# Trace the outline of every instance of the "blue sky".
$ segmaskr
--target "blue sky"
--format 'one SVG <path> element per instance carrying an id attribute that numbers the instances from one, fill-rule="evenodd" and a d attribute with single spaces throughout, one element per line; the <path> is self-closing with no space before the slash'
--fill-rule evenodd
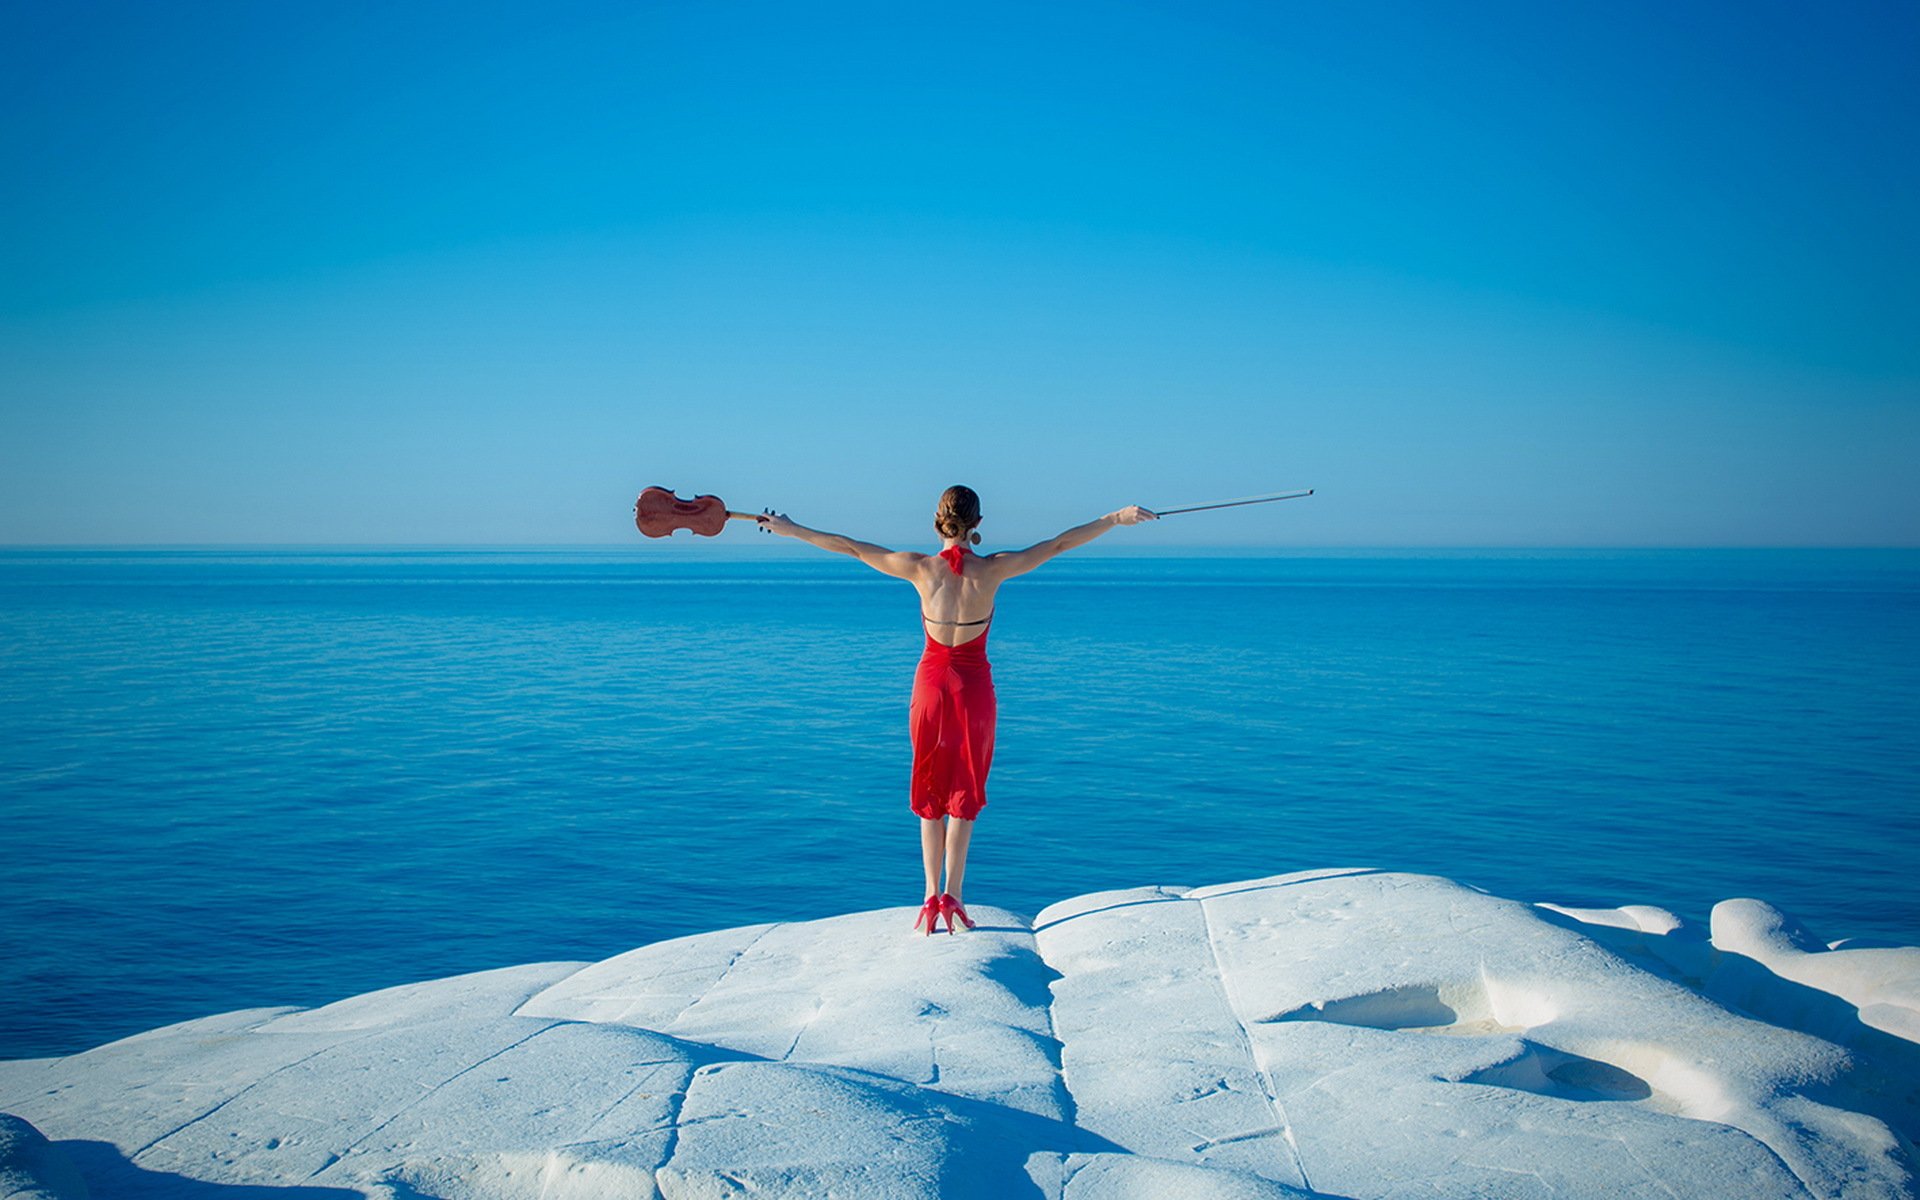
<path id="1" fill-rule="evenodd" d="M 957 480 L 982 491 L 990 542 L 1025 540 L 1126 502 L 1160 505 L 1311 485 L 1314 500 L 1176 520 L 1131 534 L 1141 546 L 1920 545 L 1920 156 L 1920 8 L 1909 4 L 974 4 L 10 4 L 0 15 L 0 543 L 627 542 L 632 494 L 653 482 L 900 544 L 925 542 L 933 497 Z"/>

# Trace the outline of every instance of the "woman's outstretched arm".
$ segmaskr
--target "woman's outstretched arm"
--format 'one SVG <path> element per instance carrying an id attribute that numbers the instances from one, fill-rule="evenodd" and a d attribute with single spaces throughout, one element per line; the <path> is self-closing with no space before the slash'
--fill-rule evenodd
<path id="1" fill-rule="evenodd" d="M 915 552 L 897 551 L 842 535 L 812 529 L 791 520 L 783 514 L 773 513 L 759 518 L 761 527 L 781 536 L 792 537 L 824 550 L 848 555 L 885 574 L 903 578 L 911 577 L 917 565 L 928 556 Z"/>
<path id="2" fill-rule="evenodd" d="M 1057 555 L 1085 544 L 1118 525 L 1131 525 L 1158 519 L 1157 514 L 1135 504 L 1072 528 L 1023 550 L 998 553 L 990 557 L 1003 573 L 1009 577 L 1031 571 Z"/>

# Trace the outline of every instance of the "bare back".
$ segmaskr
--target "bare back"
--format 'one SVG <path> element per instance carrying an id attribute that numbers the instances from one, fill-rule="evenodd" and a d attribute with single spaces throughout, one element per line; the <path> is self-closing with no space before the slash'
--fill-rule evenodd
<path id="1" fill-rule="evenodd" d="M 766 513 L 759 518 L 760 527 L 770 533 L 799 538 L 823 549 L 852 556 L 881 573 L 912 582 L 919 594 L 923 627 L 932 641 L 948 647 L 966 644 L 984 635 L 993 612 L 997 591 L 1002 582 L 1035 569 L 1059 554 L 1090 541 L 1113 526 L 1157 519 L 1151 511 L 1132 505 L 1075 527 L 1023 549 L 978 556 L 957 543 L 934 555 L 891 550 L 883 546 L 802 526 L 780 513 Z M 960 549 L 960 571 L 956 573 L 943 553 Z"/>
<path id="2" fill-rule="evenodd" d="M 1007 576 L 994 561 L 999 555 L 978 556 L 969 552 L 962 557 L 962 573 L 955 575 L 946 559 L 936 555 L 924 555 L 911 579 L 920 595 L 923 624 L 929 638 L 942 645 L 957 646 L 982 636 L 992 615 L 998 587 Z"/>

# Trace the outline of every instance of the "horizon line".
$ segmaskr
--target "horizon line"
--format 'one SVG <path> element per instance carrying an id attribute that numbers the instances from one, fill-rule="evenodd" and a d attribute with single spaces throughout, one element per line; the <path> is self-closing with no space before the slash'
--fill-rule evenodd
<path id="1" fill-rule="evenodd" d="M 1920 551 L 1920 544 L 1751 543 L 1411 543 L 1292 545 L 1249 543 L 1214 543 L 1185 546 L 1105 547 L 1074 551 L 1073 557 L 1156 558 L 1227 553 L 1298 557 L 1321 553 L 1569 553 L 1576 552 L 1607 553 L 1705 551 L 1885 552 Z M 63 551 L 333 551 L 356 550 L 411 551 L 604 551 L 628 549 L 638 553 L 691 552 L 730 554 L 745 550 L 741 542 L 702 548 L 696 541 L 660 539 L 664 545 L 619 541 L 591 542 L 365 542 L 361 541 L 269 542 L 0 542 L 0 553 Z M 800 553 L 801 548 L 773 543 L 751 553 L 759 555 L 811 557 Z"/>

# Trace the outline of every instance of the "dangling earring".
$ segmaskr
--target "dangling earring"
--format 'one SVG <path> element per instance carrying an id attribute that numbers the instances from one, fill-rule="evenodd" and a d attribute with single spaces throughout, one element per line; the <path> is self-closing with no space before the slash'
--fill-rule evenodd
<path id="1" fill-rule="evenodd" d="M 981 535 L 977 532 L 970 532 L 968 536 L 973 545 L 978 545 L 981 541 Z"/>

